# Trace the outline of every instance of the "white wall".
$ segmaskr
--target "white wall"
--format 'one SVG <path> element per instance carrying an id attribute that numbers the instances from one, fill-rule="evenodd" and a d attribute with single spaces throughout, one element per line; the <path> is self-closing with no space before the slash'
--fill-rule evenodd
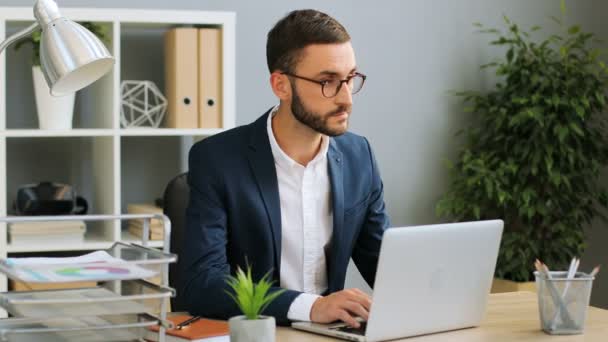
<path id="1" fill-rule="evenodd" d="M 483 89 L 493 84 L 491 76 L 479 72 L 478 66 L 500 52 L 487 47 L 488 38 L 474 33 L 473 21 L 493 26 L 501 24 L 503 13 L 527 27 L 535 25 L 550 26 L 549 15 L 559 15 L 559 0 L 381 0 L 375 1 L 325 0 L 292 1 L 270 0 L 261 1 L 239 0 L 173 0 L 104 0 L 58 0 L 59 6 L 82 7 L 89 6 L 147 8 L 165 8 L 237 11 L 237 124 L 250 123 L 276 102 L 268 86 L 268 75 L 265 62 L 265 41 L 268 30 L 282 15 L 295 8 L 314 8 L 325 11 L 342 22 L 351 33 L 360 70 L 369 76 L 365 89 L 355 98 L 351 130 L 370 138 L 377 156 L 386 188 L 385 198 L 394 225 L 428 224 L 440 221 L 434 214 L 435 203 L 445 190 L 448 180 L 443 160 L 454 156 L 456 141 L 453 136 L 462 121 L 462 104 L 448 92 L 452 90 Z M 602 13 L 608 13 L 606 6 L 601 0 L 569 1 L 571 18 L 585 27 L 608 33 Z M 595 302 L 608 306 L 608 285 L 596 286 Z M 1 0 L 0 5 L 25 6 L 33 4 L 33 0 Z M 585 261 L 591 264 L 600 262 L 601 255 L 593 252 Z M 353 274 L 348 285 L 361 286 L 361 279 Z"/>

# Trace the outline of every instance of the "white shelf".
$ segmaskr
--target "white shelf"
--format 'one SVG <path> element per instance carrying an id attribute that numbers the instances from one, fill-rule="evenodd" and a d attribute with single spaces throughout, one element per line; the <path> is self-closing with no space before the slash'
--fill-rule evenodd
<path id="1" fill-rule="evenodd" d="M 121 136 L 210 136 L 225 131 L 222 129 L 187 129 L 153 128 L 133 128 L 131 129 L 122 129 L 119 131 Z"/>
<path id="2" fill-rule="evenodd" d="M 60 130 L 51 130 L 29 129 L 8 129 L 3 132 L 3 135 L 7 137 L 21 138 L 40 137 L 88 137 L 107 136 L 111 136 L 114 134 L 114 130 L 110 129 L 82 129 Z"/>
<path id="3" fill-rule="evenodd" d="M 108 129 L 82 129 L 60 130 L 21 129 L 9 129 L 5 130 L 0 134 L 9 138 L 25 138 L 48 137 L 110 137 L 115 135 L 126 136 L 210 136 L 224 131 L 224 129 L 182 129 L 160 128 L 132 128 L 130 129 L 122 129 L 118 130 Z"/>

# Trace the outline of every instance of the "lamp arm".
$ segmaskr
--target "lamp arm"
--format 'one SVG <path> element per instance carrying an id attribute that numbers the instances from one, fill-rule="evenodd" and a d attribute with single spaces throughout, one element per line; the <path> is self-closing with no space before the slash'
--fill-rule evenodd
<path id="1" fill-rule="evenodd" d="M 33 32 L 38 28 L 40 27 L 37 21 L 31 25 L 24 29 L 16 33 L 9 37 L 1 43 L 0 44 L 0 53 L 10 45 L 15 42 L 29 35 Z"/>

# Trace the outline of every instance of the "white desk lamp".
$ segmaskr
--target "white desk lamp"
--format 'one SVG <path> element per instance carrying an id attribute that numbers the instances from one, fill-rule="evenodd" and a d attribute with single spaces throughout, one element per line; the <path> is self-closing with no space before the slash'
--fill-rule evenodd
<path id="1" fill-rule="evenodd" d="M 107 73 L 113 66 L 115 61 L 102 42 L 93 34 L 82 26 L 62 16 L 59 11 L 56 3 L 52 0 L 38 0 L 34 6 L 34 15 L 37 22 L 13 35 L 0 44 L 0 53 L 11 44 L 29 35 L 39 27 L 42 31 L 40 46 L 40 55 L 41 67 L 46 81 L 49 86 L 51 95 L 60 96 L 75 92 L 89 85 Z"/>

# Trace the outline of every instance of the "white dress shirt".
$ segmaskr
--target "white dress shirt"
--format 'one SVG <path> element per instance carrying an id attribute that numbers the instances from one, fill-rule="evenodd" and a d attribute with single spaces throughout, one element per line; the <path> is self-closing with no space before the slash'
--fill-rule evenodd
<path id="1" fill-rule="evenodd" d="M 314 302 L 328 288 L 325 252 L 331 240 L 333 229 L 333 207 L 331 201 L 331 194 L 327 160 L 327 154 L 329 143 L 329 137 L 323 136 L 320 151 L 307 166 L 303 166 L 292 159 L 281 149 L 276 140 L 272 128 L 272 118 L 278 109 L 277 105 L 268 117 L 267 130 L 276 169 L 280 201 L 281 221 L 281 243 L 280 286 L 284 288 L 303 292 L 290 306 L 287 317 L 291 320 L 309 321 L 311 308 Z"/>

